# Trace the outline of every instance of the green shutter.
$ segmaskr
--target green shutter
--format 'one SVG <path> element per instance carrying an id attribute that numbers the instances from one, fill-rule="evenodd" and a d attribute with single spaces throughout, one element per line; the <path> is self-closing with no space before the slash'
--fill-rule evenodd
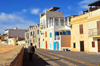
<path id="1" fill-rule="evenodd" d="M 35 43 L 35 39 L 33 39 L 33 43 Z"/>

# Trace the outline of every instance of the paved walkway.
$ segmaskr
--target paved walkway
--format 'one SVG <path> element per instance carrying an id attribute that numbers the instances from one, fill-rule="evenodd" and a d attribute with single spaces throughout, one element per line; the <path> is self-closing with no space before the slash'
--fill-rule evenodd
<path id="1" fill-rule="evenodd" d="M 33 55 L 33 62 L 30 62 L 28 58 L 27 48 L 26 50 L 25 48 L 24 53 L 23 62 L 23 66 L 44 66 L 49 65 L 49 64 L 36 54 Z"/>
<path id="2" fill-rule="evenodd" d="M 36 49 L 36 53 L 33 58 L 34 59 L 33 62 L 29 62 L 28 59 L 28 53 L 27 55 L 26 50 L 25 48 L 25 53 L 23 62 L 23 66 L 97 66 L 98 65 L 99 66 L 100 64 L 100 54 L 98 53 L 99 54 L 95 53 L 91 53 L 79 52 L 72 52 L 60 51 L 48 50 L 40 49 Z"/>

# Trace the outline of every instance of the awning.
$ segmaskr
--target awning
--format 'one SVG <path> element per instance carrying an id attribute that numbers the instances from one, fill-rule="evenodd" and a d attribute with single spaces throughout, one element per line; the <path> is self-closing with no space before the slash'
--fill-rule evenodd
<path id="1" fill-rule="evenodd" d="M 61 28 L 57 30 L 55 31 L 67 31 L 71 29 L 69 28 Z"/>

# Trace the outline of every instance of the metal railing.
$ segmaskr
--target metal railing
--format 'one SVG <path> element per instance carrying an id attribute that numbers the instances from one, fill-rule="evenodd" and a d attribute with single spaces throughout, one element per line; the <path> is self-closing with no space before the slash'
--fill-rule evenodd
<path id="1" fill-rule="evenodd" d="M 89 33 L 88 31 L 89 35 L 90 36 L 100 36 L 100 28 L 92 28 L 94 29 L 89 29 Z"/>

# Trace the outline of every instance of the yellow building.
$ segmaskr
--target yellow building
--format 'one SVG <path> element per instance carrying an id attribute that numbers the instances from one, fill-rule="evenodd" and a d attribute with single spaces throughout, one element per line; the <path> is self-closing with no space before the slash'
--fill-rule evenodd
<path id="1" fill-rule="evenodd" d="M 22 46 L 26 47 L 25 43 L 25 39 L 23 40 L 18 41 L 18 45 L 24 45 Z"/>
<path id="2" fill-rule="evenodd" d="M 71 22 L 70 22 L 72 26 L 71 31 L 71 51 L 77 51 L 92 52 L 100 52 L 100 0 L 98 1 L 97 1 L 88 5 L 89 6 L 88 10 L 82 12 L 85 14 L 81 15 L 80 15 L 76 17 L 71 19 Z M 87 12 L 87 14 L 84 13 Z M 92 7 L 93 6 L 95 7 Z"/>
<path id="3" fill-rule="evenodd" d="M 8 45 L 18 45 L 18 37 L 12 37 L 14 38 L 9 38 L 8 41 Z"/>
<path id="4" fill-rule="evenodd" d="M 80 51 L 89 52 L 89 43 L 88 39 L 89 41 L 88 34 L 88 23 L 87 22 L 88 14 L 83 14 L 85 15 L 80 15 L 71 19 L 71 22 L 70 22 L 72 26 L 71 31 L 71 51 Z"/>
<path id="5" fill-rule="evenodd" d="M 89 13 L 88 11 L 89 15 L 88 20 L 87 19 L 88 23 L 88 27 L 89 39 L 89 46 L 90 52 L 100 52 L 100 0 L 98 1 L 97 1 L 88 5 L 89 7 Z M 95 7 L 92 7 L 93 6 Z"/>

